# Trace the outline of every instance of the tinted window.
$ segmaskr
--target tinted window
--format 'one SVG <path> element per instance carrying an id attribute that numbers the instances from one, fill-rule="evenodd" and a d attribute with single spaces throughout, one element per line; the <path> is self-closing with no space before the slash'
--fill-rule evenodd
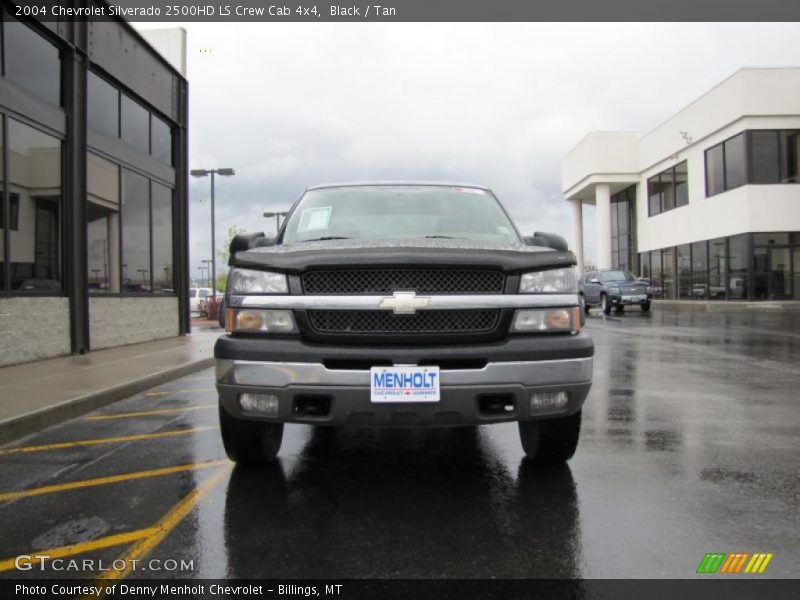
<path id="1" fill-rule="evenodd" d="M 6 290 L 5 280 L 5 276 L 8 271 L 5 261 L 5 247 L 4 240 L 8 234 L 5 228 L 7 224 L 5 222 L 5 208 L 4 204 L 5 200 L 4 187 L 5 178 L 4 173 L 4 162 L 1 157 L 5 155 L 3 147 L 4 143 L 3 120 L 0 118 L 0 228 L 3 232 L 3 236 L 0 240 L 0 290 Z M 17 200 L 17 219 L 18 217 L 18 198 Z"/>
<path id="2" fill-rule="evenodd" d="M 88 281 L 90 292 L 120 292 L 120 283 L 119 210 L 119 166 L 90 153 L 87 156 L 87 241 Z"/>
<path id="3" fill-rule="evenodd" d="M 687 162 L 684 161 L 675 166 L 675 203 L 676 207 L 687 205 L 689 200 L 688 189 L 688 173 Z"/>
<path id="4" fill-rule="evenodd" d="M 675 208 L 675 195 L 674 174 L 671 169 L 660 174 L 662 193 L 662 210 L 667 211 Z"/>
<path id="5" fill-rule="evenodd" d="M 693 297 L 692 278 L 691 248 L 689 244 L 685 244 L 677 247 L 678 282 L 679 298 L 686 299 Z"/>
<path id="6" fill-rule="evenodd" d="M 157 116 L 151 114 L 151 134 L 152 154 L 154 158 L 171 165 L 172 163 L 172 133 L 168 124 Z"/>
<path id="7" fill-rule="evenodd" d="M 709 297 L 713 299 L 725 299 L 726 295 L 726 284 L 725 279 L 728 261 L 727 252 L 727 245 L 726 238 L 717 238 L 719 239 L 710 240 L 708 246 L 708 281 Z"/>
<path id="8" fill-rule="evenodd" d="M 147 178 L 123 169 L 122 237 L 123 248 L 122 261 L 123 291 L 150 291 L 150 238 L 149 215 L 149 187 Z"/>
<path id="9" fill-rule="evenodd" d="M 154 291 L 174 291 L 174 285 L 172 220 L 173 212 L 173 193 L 171 189 L 154 182 L 152 186 L 153 257 L 153 273 Z"/>
<path id="10" fill-rule="evenodd" d="M 119 137 L 119 94 L 118 90 L 94 73 L 89 72 L 87 84 L 88 106 L 88 123 L 93 128 L 114 137 Z"/>
<path id="11" fill-rule="evenodd" d="M 48 103 L 56 105 L 61 105 L 61 66 L 58 48 L 31 28 L 11 18 L 5 13 L 6 20 L 3 34 L 5 69 L 5 77 Z"/>
<path id="12" fill-rule="evenodd" d="M 13 190 L 18 196 L 18 233 L 10 237 L 11 250 L 9 267 L 11 279 L 11 290 L 52 291 L 60 289 L 62 256 L 61 237 L 61 141 L 21 123 L 9 119 L 8 144 L 9 163 L 8 176 Z"/>
<path id="13" fill-rule="evenodd" d="M 744 134 L 740 134 L 724 143 L 725 177 L 725 189 L 729 190 L 744 185 L 746 181 L 745 148 L 745 138 Z"/>
<path id="14" fill-rule="evenodd" d="M 659 175 L 648 179 L 648 198 L 649 216 L 655 216 L 661 212 L 661 188 Z"/>
<path id="15" fill-rule="evenodd" d="M 780 133 L 781 151 L 781 181 L 785 183 L 795 183 L 800 182 L 800 133 L 796 131 L 790 132 L 785 131 Z"/>
<path id="16" fill-rule="evenodd" d="M 150 153 L 149 142 L 149 113 L 140 105 L 124 94 L 122 94 L 122 100 L 121 104 L 122 110 L 122 139 L 133 146 L 146 153 Z"/>
<path id="17" fill-rule="evenodd" d="M 707 243 L 703 241 L 691 244 L 692 266 L 692 277 L 693 295 L 697 298 L 709 298 L 708 279 L 708 262 Z"/>
<path id="18" fill-rule="evenodd" d="M 729 246 L 729 277 L 727 283 L 729 298 L 734 299 L 747 299 L 748 264 L 747 255 L 747 234 L 740 235 L 728 238 Z"/>
<path id="19" fill-rule="evenodd" d="M 724 191 L 724 172 L 723 149 L 722 145 L 718 145 L 706 151 L 706 185 L 707 195 L 710 196 Z"/>

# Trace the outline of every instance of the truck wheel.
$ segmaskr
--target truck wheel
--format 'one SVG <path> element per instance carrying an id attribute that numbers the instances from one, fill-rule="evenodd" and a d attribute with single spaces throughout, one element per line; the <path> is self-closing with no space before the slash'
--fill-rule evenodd
<path id="1" fill-rule="evenodd" d="M 575 453 L 580 435 L 581 411 L 567 417 L 518 422 L 520 439 L 527 458 L 538 463 L 562 463 L 570 459 Z"/>
<path id="2" fill-rule="evenodd" d="M 650 301 L 640 304 L 642 312 L 649 312 L 651 305 Z"/>
<path id="3" fill-rule="evenodd" d="M 606 294 L 601 294 L 601 308 L 602 312 L 606 315 L 610 315 L 611 311 L 611 304 Z"/>
<path id="4" fill-rule="evenodd" d="M 221 433 L 223 443 L 226 453 L 230 459 L 238 464 L 247 465 L 262 465 L 272 462 L 279 452 L 282 441 L 284 427 L 282 423 L 267 423 L 237 419 L 228 414 L 221 405 L 219 411 Z"/>
<path id="5" fill-rule="evenodd" d="M 622 314 L 624 311 L 624 305 L 621 304 L 616 307 L 615 312 L 617 314 Z"/>

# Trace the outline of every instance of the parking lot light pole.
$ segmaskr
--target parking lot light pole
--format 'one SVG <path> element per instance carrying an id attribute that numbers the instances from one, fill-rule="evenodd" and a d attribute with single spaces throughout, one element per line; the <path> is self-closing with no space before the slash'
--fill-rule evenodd
<path id="1" fill-rule="evenodd" d="M 210 266 L 213 261 L 209 259 L 205 260 L 202 260 L 201 262 L 206 265 L 206 269 L 210 270 L 208 272 L 210 273 L 211 266 Z M 213 283 L 208 287 L 214 288 Z"/>
<path id="2" fill-rule="evenodd" d="M 269 218 L 276 217 L 276 235 L 280 230 L 280 218 L 288 216 L 288 211 L 278 211 L 274 212 L 264 212 L 263 215 L 265 218 Z"/>
<path id="3" fill-rule="evenodd" d="M 212 295 L 216 298 L 216 278 L 215 261 L 216 257 L 215 238 L 215 174 L 222 176 L 234 176 L 236 171 L 232 168 L 220 168 L 216 169 L 194 169 L 189 172 L 193 177 L 204 177 L 210 174 L 211 184 L 211 194 L 210 198 L 211 204 L 211 249 L 212 253 L 211 266 Z"/>

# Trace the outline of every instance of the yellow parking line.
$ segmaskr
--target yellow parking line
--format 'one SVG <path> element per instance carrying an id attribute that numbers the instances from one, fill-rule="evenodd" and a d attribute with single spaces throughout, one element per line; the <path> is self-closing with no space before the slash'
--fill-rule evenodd
<path id="1" fill-rule="evenodd" d="M 203 498 L 211 492 L 230 471 L 233 465 L 229 463 L 226 467 L 221 468 L 212 474 L 199 486 L 180 501 L 161 518 L 152 529 L 152 533 L 145 537 L 139 539 L 121 558 L 126 566 L 122 569 L 112 569 L 103 573 L 98 581 L 118 580 L 127 576 L 131 570 L 133 562 L 145 556 L 163 540 L 186 516 Z"/>
<path id="2" fill-rule="evenodd" d="M 213 388 L 200 388 L 198 389 L 189 389 L 175 390 L 161 391 L 145 392 L 144 395 L 146 397 L 155 397 L 164 396 L 172 394 L 193 393 L 197 393 L 212 392 L 216 390 Z"/>
<path id="3" fill-rule="evenodd" d="M 218 429 L 218 426 L 204 426 L 200 427 L 147 434 L 142 434 L 103 438 L 65 442 L 44 445 L 12 448 L 0 450 L 0 456 L 24 453 L 28 453 L 51 450 L 111 443 L 119 443 L 173 436 L 184 435 L 199 432 Z"/>
<path id="4" fill-rule="evenodd" d="M 228 460 L 214 460 L 205 462 L 168 467 L 154 469 L 70 482 L 11 492 L 0 493 L 0 502 L 53 493 L 134 480 L 160 476 L 221 466 L 227 464 Z"/>
<path id="5" fill-rule="evenodd" d="M 209 405 L 189 406 L 180 408 L 133 412 L 91 416 L 85 417 L 85 420 L 92 421 L 138 417 L 144 416 L 164 414 L 176 414 L 186 412 L 202 410 L 208 410 L 217 408 L 218 404 L 207 404 Z"/>
<path id="6" fill-rule="evenodd" d="M 38 551 L 30 554 L 31 558 L 20 559 L 16 557 L 0 560 L 0 572 L 15 569 L 18 559 L 20 565 L 25 565 L 38 563 L 42 556 L 47 556 L 49 560 L 66 557 L 146 539 L 158 533 L 154 528 L 145 528 L 134 531 L 112 535 L 85 542 Z"/>

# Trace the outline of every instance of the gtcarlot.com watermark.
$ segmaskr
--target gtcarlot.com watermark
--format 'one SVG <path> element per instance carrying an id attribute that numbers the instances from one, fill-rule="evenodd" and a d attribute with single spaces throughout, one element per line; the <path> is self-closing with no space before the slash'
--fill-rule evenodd
<path id="1" fill-rule="evenodd" d="M 133 571 L 174 572 L 181 572 L 194 571 L 194 560 L 178 559 L 151 559 L 147 560 L 131 559 L 117 559 L 110 561 L 99 559 L 76 559 L 54 558 L 46 554 L 34 554 L 30 555 L 20 555 L 15 558 L 14 563 L 16 569 L 22 571 L 84 572 Z"/>

